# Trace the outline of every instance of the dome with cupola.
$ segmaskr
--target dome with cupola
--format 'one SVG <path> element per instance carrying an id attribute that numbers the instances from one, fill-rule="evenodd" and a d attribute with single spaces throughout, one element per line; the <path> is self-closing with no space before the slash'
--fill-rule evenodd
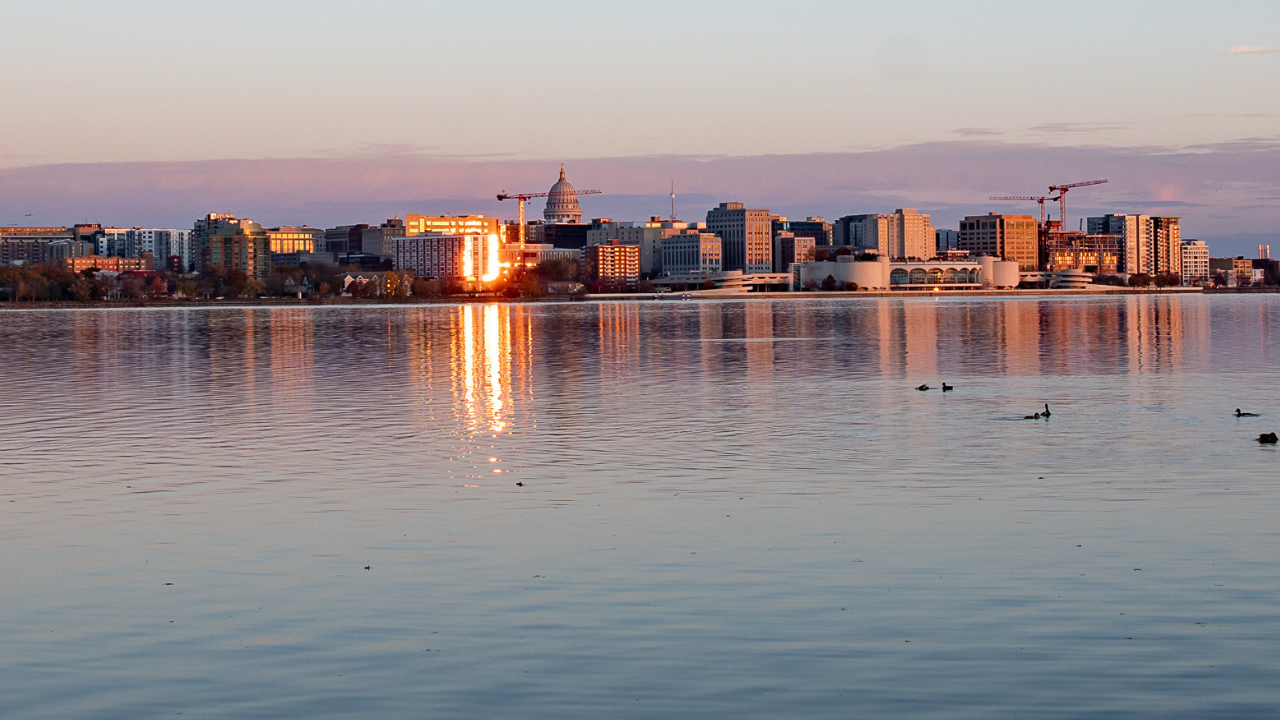
<path id="1" fill-rule="evenodd" d="M 547 202 L 544 212 L 545 223 L 552 224 L 581 223 L 582 213 L 578 200 L 577 193 L 573 186 L 566 180 L 564 168 L 562 163 L 559 179 L 552 187 L 548 193 Z"/>

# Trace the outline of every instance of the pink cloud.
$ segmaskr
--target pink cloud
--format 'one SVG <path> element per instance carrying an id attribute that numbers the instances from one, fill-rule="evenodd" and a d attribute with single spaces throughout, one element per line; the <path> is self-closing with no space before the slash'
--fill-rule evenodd
<path id="1" fill-rule="evenodd" d="M 1274 225 L 1274 197 L 1280 194 L 1280 143 L 1268 138 L 1178 151 L 1162 148 L 1055 147 L 976 140 L 923 144 L 871 152 L 737 157 L 650 156 L 603 159 L 565 159 L 569 178 L 579 189 L 601 189 L 607 194 L 582 198 L 586 216 L 636 220 L 669 213 L 669 184 L 675 179 L 679 216 L 699 220 L 716 201 L 739 200 L 795 217 L 813 214 L 829 216 L 912 207 L 934 214 L 936 226 L 952 226 L 963 214 L 998 211 L 1037 213 L 1037 207 L 986 201 L 991 195 L 1044 193 L 1051 184 L 1107 177 L 1109 184 L 1077 191 L 1070 196 L 1071 224 L 1083 215 L 1110 212 L 1154 212 L 1183 215 L 1188 237 L 1224 237 L 1271 233 Z M 30 166 L 0 171 L 0 224 L 17 223 L 28 212 L 42 225 L 89 221 L 121 225 L 186 226 L 208 211 L 231 211 L 267 224 L 305 223 L 320 226 L 351 222 L 373 222 L 408 212 L 514 216 L 514 204 L 496 202 L 496 193 L 546 191 L 558 175 L 558 162 L 485 158 L 460 158 L 381 148 L 358 156 L 225 161 Z M 529 208 L 536 217 L 542 206 L 535 202 Z"/>

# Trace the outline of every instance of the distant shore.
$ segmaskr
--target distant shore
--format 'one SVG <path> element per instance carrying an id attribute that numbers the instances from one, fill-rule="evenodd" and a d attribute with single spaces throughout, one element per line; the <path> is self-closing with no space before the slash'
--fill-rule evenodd
<path id="1" fill-rule="evenodd" d="M 920 291 L 825 291 L 737 293 L 712 290 L 664 293 L 638 293 L 506 298 L 486 295 L 463 295 L 390 302 L 374 298 L 326 298 L 322 300 L 273 297 L 249 299 L 201 300 L 178 300 L 166 299 L 139 301 L 123 300 L 80 302 L 69 301 L 49 302 L 0 302 L 0 311 L 56 310 L 151 309 L 277 307 L 333 307 L 451 305 L 474 303 L 621 302 L 653 302 L 691 300 L 791 300 L 897 298 L 910 299 L 941 298 L 1024 298 L 1041 297 L 1051 299 L 1124 295 L 1238 294 L 1279 293 L 1280 287 L 1207 289 L 1195 287 L 1148 288 L 1101 287 L 1096 288 L 1065 290 L 1028 289 L 1024 290 L 973 290 L 934 292 Z"/>

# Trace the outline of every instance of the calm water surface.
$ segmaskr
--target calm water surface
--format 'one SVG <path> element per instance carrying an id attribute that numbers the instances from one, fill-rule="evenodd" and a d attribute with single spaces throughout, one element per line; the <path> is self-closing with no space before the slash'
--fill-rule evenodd
<path id="1" fill-rule="evenodd" d="M 1070 300 L 905 300 L 15 312 L 0 317 L 0 718 L 842 718 L 1276 718 L 1280 710 L 1280 453 L 1253 440 L 1280 427 L 1280 304 L 1276 296 L 1132 297 Z M 914 386 L 954 383 L 954 393 L 916 392 Z M 1051 420 L 1021 420 L 1049 402 Z M 1236 406 L 1263 416 L 1237 420 Z"/>

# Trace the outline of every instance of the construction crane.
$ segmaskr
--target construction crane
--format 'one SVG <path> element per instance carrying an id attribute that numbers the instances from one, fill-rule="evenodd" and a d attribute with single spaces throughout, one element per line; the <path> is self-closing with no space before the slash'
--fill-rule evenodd
<path id="1" fill-rule="evenodd" d="M 1060 199 L 1055 197 L 1035 196 L 996 196 L 989 199 L 995 201 L 1033 201 L 1038 202 L 1040 209 L 1040 226 L 1045 227 L 1046 216 L 1045 203 L 1058 200 Z"/>
<path id="2" fill-rule="evenodd" d="M 1109 181 L 1104 179 L 1054 186 L 1050 186 L 1049 192 L 1059 194 L 1056 199 L 1060 204 L 1061 228 L 1065 231 L 1067 227 L 1066 222 L 1066 204 L 1065 200 L 1067 193 L 1070 189 L 1074 188 L 1098 185 L 1107 183 Z"/>
<path id="3" fill-rule="evenodd" d="M 534 198 L 548 197 L 549 193 L 545 192 L 539 193 L 509 194 L 504 191 L 497 195 L 497 200 L 502 201 L 513 199 L 518 200 L 519 243 L 522 254 L 525 246 L 525 204 L 527 200 Z M 593 195 L 602 194 L 602 191 L 596 190 L 577 190 L 576 195 Z"/>

